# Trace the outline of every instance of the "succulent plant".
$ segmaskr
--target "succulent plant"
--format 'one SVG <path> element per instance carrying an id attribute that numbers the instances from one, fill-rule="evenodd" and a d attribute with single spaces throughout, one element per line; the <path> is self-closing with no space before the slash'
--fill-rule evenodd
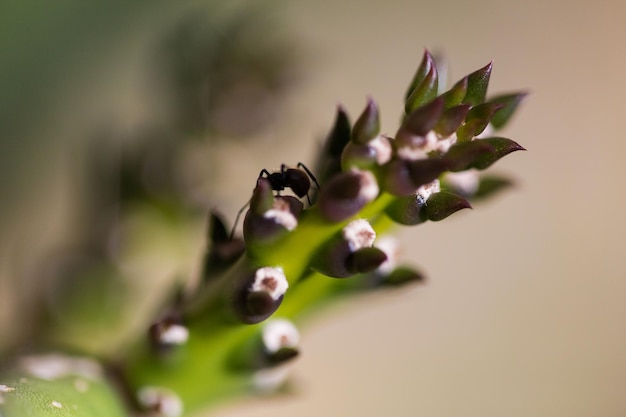
<path id="1" fill-rule="evenodd" d="M 376 291 L 423 280 L 423 274 L 413 267 L 397 264 L 398 245 L 391 234 L 395 225 L 412 225 L 441 220 L 512 183 L 505 178 L 480 173 L 503 157 L 524 148 L 512 140 L 494 134 L 508 122 L 526 93 L 517 93 L 486 98 L 492 67 L 491 63 L 463 78 L 443 93 L 435 61 L 427 50 L 405 96 L 405 112 L 394 137 L 381 134 L 379 108 L 372 98 L 353 124 L 343 106 L 337 109 L 335 121 L 313 170 L 300 163 L 271 172 L 264 169 L 256 180 L 243 220 L 243 237 L 216 212 L 210 213 L 202 277 L 194 287 L 172 289 L 171 300 L 129 349 L 114 357 L 90 359 L 52 354 L 20 358 L 0 378 L 0 415 L 4 417 L 27 416 L 125 416 L 131 412 L 174 417 L 186 415 L 249 392 L 272 392 L 283 386 L 290 365 L 299 352 L 299 333 L 294 323 L 324 307 L 328 302 L 366 291 Z"/>

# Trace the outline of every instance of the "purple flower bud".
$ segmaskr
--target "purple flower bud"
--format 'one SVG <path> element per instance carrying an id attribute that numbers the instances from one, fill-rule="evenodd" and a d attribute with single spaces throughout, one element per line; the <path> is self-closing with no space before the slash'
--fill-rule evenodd
<path id="1" fill-rule="evenodd" d="M 312 265 L 313 269 L 327 276 L 338 278 L 346 278 L 358 273 L 373 271 L 377 268 L 387 259 L 385 254 L 379 249 L 372 247 L 376 234 L 374 230 L 366 220 L 362 219 L 358 219 L 351 222 L 342 229 L 342 234 L 329 243 L 316 255 Z"/>
<path id="2" fill-rule="evenodd" d="M 367 171 L 352 170 L 334 176 L 322 189 L 317 203 L 321 214 L 326 219 L 332 222 L 337 222 L 345 220 L 351 217 L 357 213 L 368 203 L 372 201 L 378 196 L 379 190 L 378 185 L 374 176 L 371 172 Z"/>
<path id="3" fill-rule="evenodd" d="M 254 211 L 250 210 L 246 215 L 243 226 L 244 234 L 244 238 L 249 248 L 256 245 L 264 245 L 270 243 L 283 236 L 297 227 L 299 217 L 303 209 L 303 203 L 298 199 L 292 196 L 278 196 L 273 199 L 272 205 L 263 212 Z"/>
<path id="4" fill-rule="evenodd" d="M 242 279 L 239 284 L 235 286 L 235 291 L 233 295 L 233 305 L 234 311 L 238 319 L 245 323 L 250 324 L 258 323 L 266 319 L 273 314 L 280 305 L 284 295 L 288 287 L 288 282 L 281 267 L 264 267 L 255 270 Z"/>

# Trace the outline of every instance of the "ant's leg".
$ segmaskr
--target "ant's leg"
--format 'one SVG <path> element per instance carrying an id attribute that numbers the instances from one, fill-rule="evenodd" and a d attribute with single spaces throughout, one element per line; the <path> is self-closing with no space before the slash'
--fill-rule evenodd
<path id="1" fill-rule="evenodd" d="M 320 188 L 320 187 L 318 182 L 316 178 L 310 170 L 303 163 L 299 162 L 298 162 L 297 166 L 298 168 L 302 168 L 315 184 L 319 192 Z M 306 195 L 309 206 L 312 204 L 308 193 L 308 191 Z"/>
<path id="2" fill-rule="evenodd" d="M 316 178 L 312 172 L 304 164 L 300 162 L 298 162 L 297 167 L 303 169 L 315 184 L 318 189 L 319 190 L 320 190 L 320 186 Z"/>
<path id="3" fill-rule="evenodd" d="M 234 236 L 235 230 L 239 221 L 241 215 L 245 209 L 249 206 L 250 202 L 250 199 L 238 212 L 230 234 L 230 240 L 233 240 Z"/>

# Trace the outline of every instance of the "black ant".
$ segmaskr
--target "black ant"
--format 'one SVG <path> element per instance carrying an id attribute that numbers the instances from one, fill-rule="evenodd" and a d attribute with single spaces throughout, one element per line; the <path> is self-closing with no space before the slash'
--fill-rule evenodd
<path id="1" fill-rule="evenodd" d="M 281 164 L 280 171 L 276 171 L 271 173 L 265 168 L 261 170 L 258 178 L 266 178 L 279 197 L 281 191 L 290 188 L 296 196 L 300 198 L 307 197 L 307 201 L 311 206 L 311 201 L 308 194 L 311 187 L 311 179 L 319 191 L 320 188 L 319 183 L 311 171 L 302 163 L 299 161 L 296 168 L 289 168 L 286 164 Z M 233 238 L 236 226 L 242 213 L 249 204 L 249 200 L 239 211 L 236 217 L 231 234 L 231 239 Z"/>

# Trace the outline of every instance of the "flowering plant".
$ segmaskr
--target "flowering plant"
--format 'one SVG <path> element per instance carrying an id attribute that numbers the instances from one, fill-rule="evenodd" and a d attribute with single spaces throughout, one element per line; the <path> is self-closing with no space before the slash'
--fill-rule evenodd
<path id="1" fill-rule="evenodd" d="M 366 291 L 375 291 L 421 281 L 424 276 L 412 266 L 398 265 L 398 245 L 391 235 L 394 224 L 415 225 L 430 221 L 439 221 L 510 184 L 504 177 L 484 176 L 481 172 L 509 153 L 524 149 L 514 141 L 494 134 L 507 124 L 525 93 L 515 93 L 486 98 L 492 63 L 466 76 L 446 90 L 432 55 L 427 50 L 405 96 L 405 112 L 394 137 L 381 134 L 378 104 L 371 98 L 353 124 L 344 108 L 338 107 L 335 122 L 313 169 L 299 163 L 293 167 L 284 165 L 278 171 L 261 171 L 245 211 L 242 236 L 216 212 L 210 213 L 207 251 L 198 285 L 182 290 L 173 287 L 171 297 L 133 347 L 116 356 L 95 359 L 55 354 L 22 357 L 0 379 L 0 416 L 125 416 L 131 408 L 133 412 L 174 417 L 186 415 L 251 391 L 272 392 L 284 384 L 289 366 L 299 353 L 299 334 L 295 324 L 305 315 L 314 314 L 328 302 Z"/>

